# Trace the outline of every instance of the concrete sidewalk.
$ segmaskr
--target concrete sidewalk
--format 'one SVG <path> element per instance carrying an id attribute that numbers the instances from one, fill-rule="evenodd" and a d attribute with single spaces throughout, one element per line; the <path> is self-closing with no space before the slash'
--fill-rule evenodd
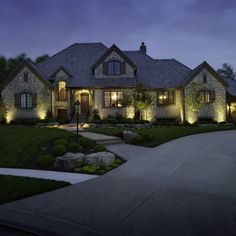
<path id="1" fill-rule="evenodd" d="M 235 145 L 236 131 L 224 131 L 218 132 L 201 134 L 184 137 L 167 143 L 140 154 L 134 153 L 136 157 L 131 159 L 119 167 L 101 177 L 33 197 L 0 206 L 0 223 L 21 227 L 32 232 L 48 235 L 77 235 L 96 236 L 100 235 L 121 236 L 146 235 L 150 236 L 187 235 L 210 235 L 218 236 L 225 235 L 230 236 L 236 235 L 236 190 L 235 186 L 236 176 L 236 150 Z M 129 156 L 133 153 L 131 149 Z"/>
<path id="2" fill-rule="evenodd" d="M 73 184 L 79 183 L 87 180 L 92 179 L 98 177 L 95 175 L 84 174 L 72 173 L 65 172 L 49 171 L 41 170 L 25 169 L 5 168 L 0 168 L 0 175 L 8 175 L 19 176 L 36 178 L 53 180 L 60 181 L 64 181 Z"/>

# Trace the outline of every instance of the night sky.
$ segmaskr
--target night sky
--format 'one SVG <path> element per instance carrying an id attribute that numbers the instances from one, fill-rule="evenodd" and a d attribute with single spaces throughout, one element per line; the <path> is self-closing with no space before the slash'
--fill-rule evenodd
<path id="1" fill-rule="evenodd" d="M 38 1 L 34 0 L 0 0 L 0 54 L 9 57 L 24 52 L 33 59 L 37 56 L 47 53 L 51 55 L 76 42 L 102 42 L 109 47 L 114 43 L 123 50 L 137 50 L 143 40 L 147 46 L 148 54 L 155 58 L 174 58 L 192 68 L 200 64 L 203 60 L 207 60 L 213 67 L 218 68 L 225 62 L 229 63 L 236 69 L 236 0 L 230 0 L 114 0 L 42 0 Z"/>

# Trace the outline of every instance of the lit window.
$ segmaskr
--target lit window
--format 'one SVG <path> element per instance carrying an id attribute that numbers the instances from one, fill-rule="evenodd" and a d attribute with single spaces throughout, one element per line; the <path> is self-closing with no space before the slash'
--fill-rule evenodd
<path id="1" fill-rule="evenodd" d="M 112 61 L 108 63 L 108 74 L 111 75 L 120 75 L 121 73 L 121 66 L 120 62 L 116 61 Z"/>
<path id="2" fill-rule="evenodd" d="M 60 101 L 67 100 L 67 97 L 66 94 L 67 96 L 66 91 L 66 82 L 62 81 L 61 80 L 58 84 L 58 100 Z"/>
<path id="3" fill-rule="evenodd" d="M 215 100 L 215 91 L 202 90 L 204 91 L 200 91 L 200 101 L 203 103 L 207 103 L 214 102 Z"/>
<path id="4" fill-rule="evenodd" d="M 123 92 L 111 91 L 113 92 L 104 92 L 104 106 L 107 107 L 122 107 L 123 97 Z"/>
<path id="5" fill-rule="evenodd" d="M 159 105 L 174 104 L 175 100 L 175 92 L 173 91 L 159 91 L 157 95 L 158 100 L 157 102 Z"/>
<path id="6" fill-rule="evenodd" d="M 26 93 L 22 94 L 21 93 L 20 100 L 20 107 L 23 108 L 32 108 L 32 94 Z"/>

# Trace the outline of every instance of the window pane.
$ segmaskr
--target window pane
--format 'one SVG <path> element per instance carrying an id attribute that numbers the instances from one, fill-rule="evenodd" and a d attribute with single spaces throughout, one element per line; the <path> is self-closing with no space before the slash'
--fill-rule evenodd
<path id="1" fill-rule="evenodd" d="M 117 92 L 111 92 L 111 105 L 112 107 L 116 107 L 118 104 L 117 103 L 118 101 Z"/>
<path id="2" fill-rule="evenodd" d="M 158 95 L 158 102 L 159 104 L 163 104 L 164 102 L 164 96 L 163 92 L 159 92 Z"/>
<path id="3" fill-rule="evenodd" d="M 175 95 L 174 91 L 169 91 L 169 104 L 174 104 L 174 95 Z"/>
<path id="4" fill-rule="evenodd" d="M 114 62 L 114 74 L 119 75 L 120 73 L 120 63 L 118 62 Z"/>
<path id="5" fill-rule="evenodd" d="M 164 91 L 164 93 L 163 100 L 164 104 L 168 104 L 168 91 Z"/>
<path id="6" fill-rule="evenodd" d="M 27 107 L 30 108 L 32 107 L 32 94 L 27 94 Z"/>
<path id="7" fill-rule="evenodd" d="M 205 91 L 205 102 L 208 103 L 210 102 L 210 92 L 209 91 Z"/>
<path id="8" fill-rule="evenodd" d="M 123 99 L 123 92 L 118 92 L 118 107 L 122 107 Z"/>
<path id="9" fill-rule="evenodd" d="M 59 100 L 66 100 L 66 82 L 62 81 L 60 81 L 58 85 L 58 96 Z"/>
<path id="10" fill-rule="evenodd" d="M 26 94 L 21 94 L 21 98 L 20 96 L 21 100 L 20 101 L 21 107 L 22 108 L 26 108 Z"/>
<path id="11" fill-rule="evenodd" d="M 104 95 L 104 106 L 106 107 L 110 107 L 110 92 L 105 92 Z"/>
<path id="12" fill-rule="evenodd" d="M 114 69 L 113 71 L 114 63 L 113 62 L 109 62 L 108 65 L 108 74 L 112 74 L 110 75 L 114 74 Z"/>

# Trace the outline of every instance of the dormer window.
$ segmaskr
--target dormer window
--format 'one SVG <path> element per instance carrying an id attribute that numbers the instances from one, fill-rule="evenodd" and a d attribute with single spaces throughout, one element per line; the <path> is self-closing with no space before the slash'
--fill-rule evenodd
<path id="1" fill-rule="evenodd" d="M 67 100 L 66 87 L 66 82 L 64 81 L 60 81 L 58 84 L 58 99 L 59 101 L 63 101 Z"/>
<path id="2" fill-rule="evenodd" d="M 121 63 L 117 61 L 112 61 L 108 62 L 108 74 L 111 75 L 120 75 L 121 73 Z"/>

